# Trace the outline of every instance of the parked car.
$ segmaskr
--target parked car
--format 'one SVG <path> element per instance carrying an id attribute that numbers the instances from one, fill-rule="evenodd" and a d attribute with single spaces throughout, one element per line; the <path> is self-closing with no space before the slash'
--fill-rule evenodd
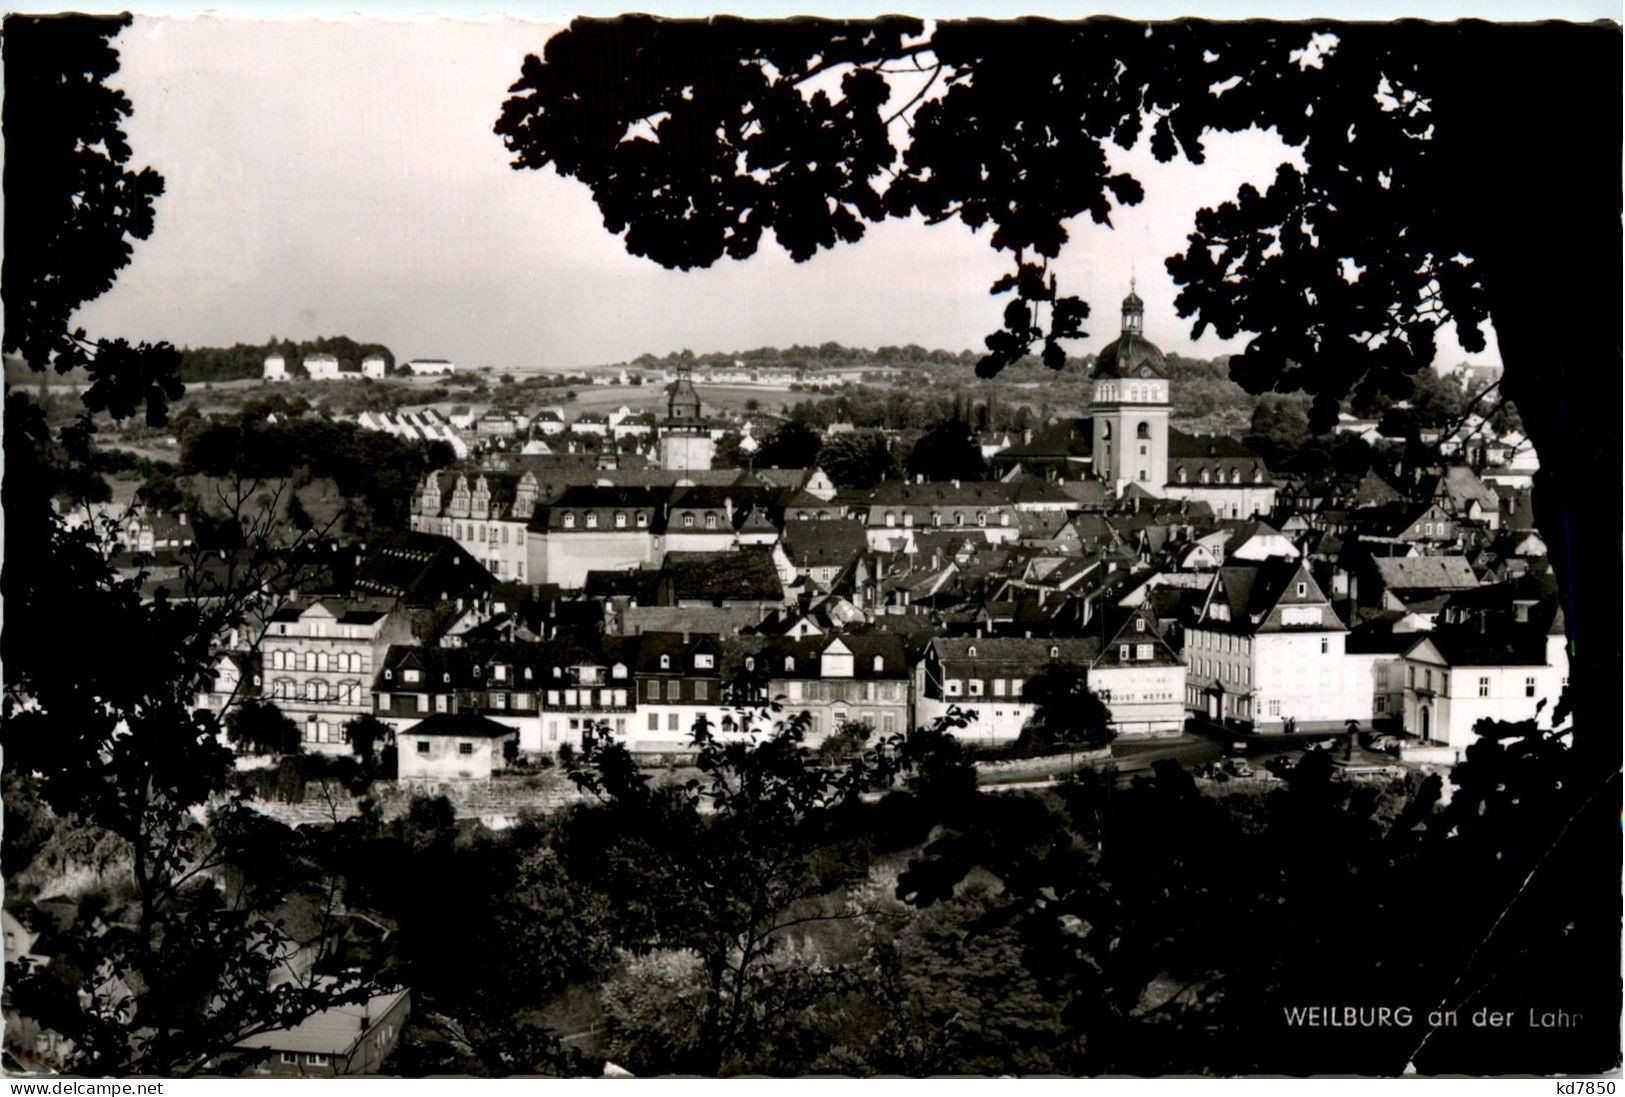
<path id="1" fill-rule="evenodd" d="M 1241 758 L 1231 758 L 1226 761 L 1225 768 L 1231 776 L 1242 778 L 1249 778 L 1254 776 L 1254 771 L 1248 762 Z"/>

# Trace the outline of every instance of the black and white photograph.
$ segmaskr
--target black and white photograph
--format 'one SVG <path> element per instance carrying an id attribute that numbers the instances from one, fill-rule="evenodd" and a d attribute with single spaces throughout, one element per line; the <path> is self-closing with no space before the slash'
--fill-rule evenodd
<path id="1" fill-rule="evenodd" d="M 1370 14 L 1345 6 L 946 9 L 407 10 L 13 11 L 3 18 L 3 841 L 3 1053 L 8 1091 L 75 1078 L 241 1085 L 370 1076 L 377 1079 L 1524 1078 L 1610 1095 L 1621 1068 L 1622 60 L 1621 12 L 1582 1 Z"/>

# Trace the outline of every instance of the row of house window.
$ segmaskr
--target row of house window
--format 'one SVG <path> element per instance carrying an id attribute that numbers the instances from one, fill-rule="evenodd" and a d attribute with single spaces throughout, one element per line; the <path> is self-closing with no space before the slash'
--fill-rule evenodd
<path id="1" fill-rule="evenodd" d="M 589 511 L 580 516 L 579 520 L 581 528 L 592 529 L 600 528 L 599 514 Z M 626 512 L 616 512 L 613 516 L 613 529 L 626 529 L 629 525 L 629 519 Z M 572 512 L 567 512 L 562 516 L 561 524 L 564 529 L 575 529 L 578 525 L 578 516 Z M 637 512 L 634 517 L 636 528 L 642 529 L 647 527 L 649 518 L 647 512 Z M 716 527 L 716 514 L 708 514 L 706 526 L 711 529 Z M 687 514 L 683 524 L 690 529 L 693 525 L 693 514 Z"/>
<path id="2" fill-rule="evenodd" d="M 1198 675 L 1216 677 L 1226 677 L 1226 667 L 1217 661 L 1199 657 L 1195 657 L 1192 662 L 1192 667 Z M 1239 673 L 1231 680 L 1239 681 L 1242 685 L 1250 685 L 1250 666 L 1246 664 L 1241 664 L 1238 669 Z"/>
<path id="3" fill-rule="evenodd" d="M 944 696 L 956 697 L 961 696 L 980 697 L 985 695 L 984 691 L 987 687 L 982 679 L 973 678 L 968 680 L 948 679 L 944 681 Z M 1020 698 L 1026 680 L 1021 678 L 995 678 L 990 681 L 991 695 L 995 697 L 1008 697 Z"/>
<path id="4" fill-rule="evenodd" d="M 498 524 L 489 526 L 456 522 L 454 526 L 454 539 L 461 541 L 477 541 L 478 543 L 505 544 L 510 543 L 508 524 Z M 516 529 L 513 540 L 514 544 L 522 543 L 522 539 Z"/>
<path id="5" fill-rule="evenodd" d="M 989 526 L 988 512 L 983 510 L 976 513 L 976 524 L 980 529 Z M 885 515 L 885 525 L 889 528 L 895 528 L 898 524 L 898 514 L 888 511 Z M 967 525 L 961 512 L 953 512 L 950 525 L 957 527 Z M 905 512 L 902 516 L 902 524 L 904 528 L 911 528 L 915 525 L 914 514 Z M 1010 515 L 1006 512 L 1001 512 L 998 516 L 998 526 L 1010 527 Z M 943 514 L 939 512 L 932 512 L 932 524 L 935 528 L 944 525 Z"/>
<path id="6" fill-rule="evenodd" d="M 469 741 L 458 741 L 458 755 L 465 756 L 471 756 L 474 752 L 474 744 Z M 416 740 L 416 749 L 418 754 L 427 756 L 431 751 L 431 744 L 429 740 Z"/>
<path id="7" fill-rule="evenodd" d="M 570 689 L 561 691 L 553 690 L 546 693 L 548 707 L 556 707 L 562 704 L 568 707 L 601 705 L 611 705 L 615 707 L 625 707 L 628 703 L 628 691 L 624 689 L 608 690 L 578 690 Z M 493 700 L 504 696 L 500 694 L 491 694 Z M 701 691 L 697 695 L 704 698 L 705 694 Z M 702 687 L 707 684 L 702 682 L 696 684 Z"/>
<path id="8" fill-rule="evenodd" d="M 360 653 L 347 652 L 304 651 L 302 660 L 297 652 L 286 650 L 277 650 L 268 653 L 271 670 L 303 670 L 309 672 L 361 672 L 364 668 L 364 658 Z"/>
<path id="9" fill-rule="evenodd" d="M 1490 694 L 1490 676 L 1479 676 L 1477 680 L 1477 697 L 1488 698 Z M 1526 676 L 1524 682 L 1524 697 L 1533 698 L 1536 694 L 1536 677 Z M 1449 696 L 1449 672 L 1441 671 L 1438 693 L 1442 696 Z M 1433 687 L 1433 671 L 1429 668 L 1422 668 L 1422 688 L 1430 691 Z M 1417 667 L 1412 666 L 1408 668 L 1408 686 L 1415 690 L 1418 680 Z M 1386 684 L 1386 676 L 1382 677 L 1379 684 Z"/>
<path id="10" fill-rule="evenodd" d="M 1210 470 L 1206 468 L 1199 469 L 1198 482 L 1202 484 L 1219 483 L 1241 484 L 1242 480 L 1242 470 L 1232 467 L 1227 478 L 1224 469 Z M 1179 467 L 1176 472 L 1177 482 L 1188 483 L 1188 470 L 1184 467 Z M 1251 483 L 1262 483 L 1264 479 L 1262 468 L 1254 468 Z"/>
<path id="11" fill-rule="evenodd" d="M 896 702 L 902 699 L 903 685 L 899 682 L 873 682 L 831 680 L 827 681 L 794 681 L 787 683 L 788 700 L 833 701 L 855 700 Z"/>
<path id="12" fill-rule="evenodd" d="M 306 721 L 304 727 L 304 740 L 308 742 L 321 743 L 335 743 L 344 741 L 343 726 L 338 723 L 313 718 Z"/>
<path id="13" fill-rule="evenodd" d="M 1191 648 L 1210 649 L 1221 653 L 1252 655 L 1252 642 L 1250 637 L 1236 635 L 1228 633 L 1210 633 L 1200 630 L 1192 630 L 1189 634 Z"/>
<path id="14" fill-rule="evenodd" d="M 505 664 L 493 664 L 490 668 L 492 682 L 509 682 L 512 668 Z M 423 673 L 418 667 L 402 667 L 401 680 L 408 684 L 418 684 L 424 680 Z M 600 668 L 584 666 L 577 669 L 581 682 L 595 682 L 600 680 Z M 609 669 L 611 678 L 624 679 L 627 675 L 627 668 L 621 663 Z M 531 682 L 534 678 L 533 668 L 525 666 L 522 670 L 522 680 Z M 711 657 L 707 655 L 697 656 L 696 666 L 709 666 Z M 552 669 L 552 678 L 563 678 L 563 668 L 555 665 Z M 472 669 L 473 677 L 483 677 L 484 668 L 476 664 Z M 394 668 L 385 668 L 384 675 L 385 680 L 394 680 Z M 441 673 L 444 684 L 451 682 L 451 675 L 449 671 Z M 669 657 L 662 655 L 662 666 L 666 666 Z"/>
<path id="15" fill-rule="evenodd" d="M 301 690 L 292 679 L 281 678 L 271 681 L 271 698 L 277 700 L 302 700 L 310 702 L 323 702 L 331 700 L 344 705 L 355 705 L 361 703 L 362 685 L 359 681 L 340 682 L 331 691 L 327 682 L 320 680 L 312 680 L 305 682 Z"/>

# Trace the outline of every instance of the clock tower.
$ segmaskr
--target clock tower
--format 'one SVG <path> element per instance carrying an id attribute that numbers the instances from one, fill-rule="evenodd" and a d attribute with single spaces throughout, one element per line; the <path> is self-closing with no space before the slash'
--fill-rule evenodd
<path id="1" fill-rule="evenodd" d="M 1170 383 L 1166 376 L 1163 352 L 1143 336 L 1144 305 L 1131 284 L 1131 291 L 1123 301 L 1120 336 L 1100 351 L 1092 373 L 1093 389 L 1092 460 L 1095 474 L 1120 495 L 1129 484 L 1136 484 L 1153 495 L 1161 496 L 1168 481 Z"/>

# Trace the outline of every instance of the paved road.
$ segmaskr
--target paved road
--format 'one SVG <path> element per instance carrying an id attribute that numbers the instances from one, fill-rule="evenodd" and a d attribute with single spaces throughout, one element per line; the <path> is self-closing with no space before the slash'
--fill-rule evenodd
<path id="1" fill-rule="evenodd" d="M 1043 787 L 1053 784 L 1073 770 L 1114 768 L 1123 780 L 1147 772 L 1160 760 L 1174 760 L 1187 767 L 1204 764 L 1220 756 L 1223 751 L 1222 742 L 1205 736 L 1185 734 L 1175 738 L 1113 744 L 1111 759 L 1073 761 L 1065 756 L 1057 756 L 1052 767 L 1035 772 L 1004 776 L 984 772 L 980 776 L 980 786 L 998 790 Z"/>

